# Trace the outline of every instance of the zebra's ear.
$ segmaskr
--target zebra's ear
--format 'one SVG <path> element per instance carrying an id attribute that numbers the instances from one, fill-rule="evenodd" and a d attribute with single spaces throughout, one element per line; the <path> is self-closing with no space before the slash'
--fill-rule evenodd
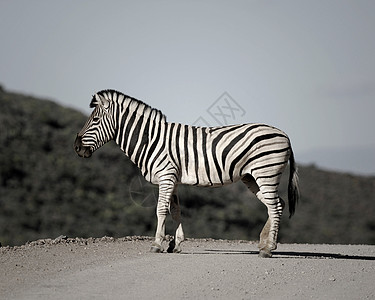
<path id="1" fill-rule="evenodd" d="M 96 95 L 93 95 L 92 99 L 89 106 L 91 108 L 95 108 L 98 104 L 97 100 L 96 99 Z"/>
<path id="2" fill-rule="evenodd" d="M 91 108 L 95 108 L 98 105 L 104 107 L 106 110 L 109 106 L 109 100 L 107 99 L 103 96 L 99 94 L 95 94 L 92 99 L 90 105 Z"/>

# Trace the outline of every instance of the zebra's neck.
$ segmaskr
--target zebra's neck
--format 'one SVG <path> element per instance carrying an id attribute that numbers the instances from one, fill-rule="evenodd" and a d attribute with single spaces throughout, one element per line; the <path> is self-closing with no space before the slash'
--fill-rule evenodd
<path id="1" fill-rule="evenodd" d="M 156 147 L 155 143 L 158 135 L 165 131 L 166 123 L 166 118 L 160 111 L 152 108 L 146 104 L 138 100 L 125 96 L 124 99 L 119 98 L 118 108 L 115 114 L 117 121 L 117 128 L 115 136 L 115 142 L 119 145 L 122 150 L 130 159 L 134 163 L 140 168 L 143 174 L 147 171 L 144 162 L 152 149 Z"/>

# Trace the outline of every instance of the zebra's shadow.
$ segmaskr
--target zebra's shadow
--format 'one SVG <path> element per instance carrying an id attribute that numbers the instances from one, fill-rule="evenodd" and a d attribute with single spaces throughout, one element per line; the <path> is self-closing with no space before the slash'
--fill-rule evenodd
<path id="1" fill-rule="evenodd" d="M 375 256 L 348 255 L 337 253 L 308 252 L 300 251 L 274 251 L 273 254 L 273 258 L 291 258 L 320 259 L 334 259 L 355 260 L 375 260 Z M 234 255 L 257 255 L 260 253 L 257 251 L 232 250 L 218 249 L 207 249 L 197 252 L 183 252 L 180 254 L 200 254 L 207 255 L 211 254 Z"/>

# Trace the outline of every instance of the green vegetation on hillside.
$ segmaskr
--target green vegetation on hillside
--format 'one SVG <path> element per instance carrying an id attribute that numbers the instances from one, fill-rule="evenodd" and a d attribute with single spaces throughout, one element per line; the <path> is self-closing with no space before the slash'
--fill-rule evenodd
<path id="1" fill-rule="evenodd" d="M 31 240 L 62 235 L 73 237 L 96 237 L 105 235 L 117 237 L 129 235 L 154 235 L 156 220 L 155 215 L 157 188 L 145 182 L 138 170 L 112 141 L 100 149 L 89 159 L 78 158 L 72 147 L 76 134 L 84 124 L 86 116 L 74 110 L 62 107 L 53 102 L 8 92 L 0 88 L 0 154 L 0 242 L 4 245 L 17 245 Z M 336 243 L 375 243 L 375 178 L 321 171 L 313 167 L 300 167 L 300 185 L 302 197 L 294 217 L 289 220 L 286 215 L 282 220 L 280 238 L 281 242 Z M 229 186 L 218 188 L 179 187 L 185 233 L 186 237 L 204 237 L 257 240 L 267 216 L 265 208 L 240 182 Z M 279 191 L 286 201 L 286 175 Z M 172 234 L 171 220 L 167 225 L 167 232 Z"/>

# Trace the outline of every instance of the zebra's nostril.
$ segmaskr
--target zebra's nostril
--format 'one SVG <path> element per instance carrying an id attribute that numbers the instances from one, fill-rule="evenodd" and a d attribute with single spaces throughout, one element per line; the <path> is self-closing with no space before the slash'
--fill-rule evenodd
<path id="1" fill-rule="evenodd" d="M 82 149 L 78 146 L 75 147 L 76 152 L 78 152 Z"/>

